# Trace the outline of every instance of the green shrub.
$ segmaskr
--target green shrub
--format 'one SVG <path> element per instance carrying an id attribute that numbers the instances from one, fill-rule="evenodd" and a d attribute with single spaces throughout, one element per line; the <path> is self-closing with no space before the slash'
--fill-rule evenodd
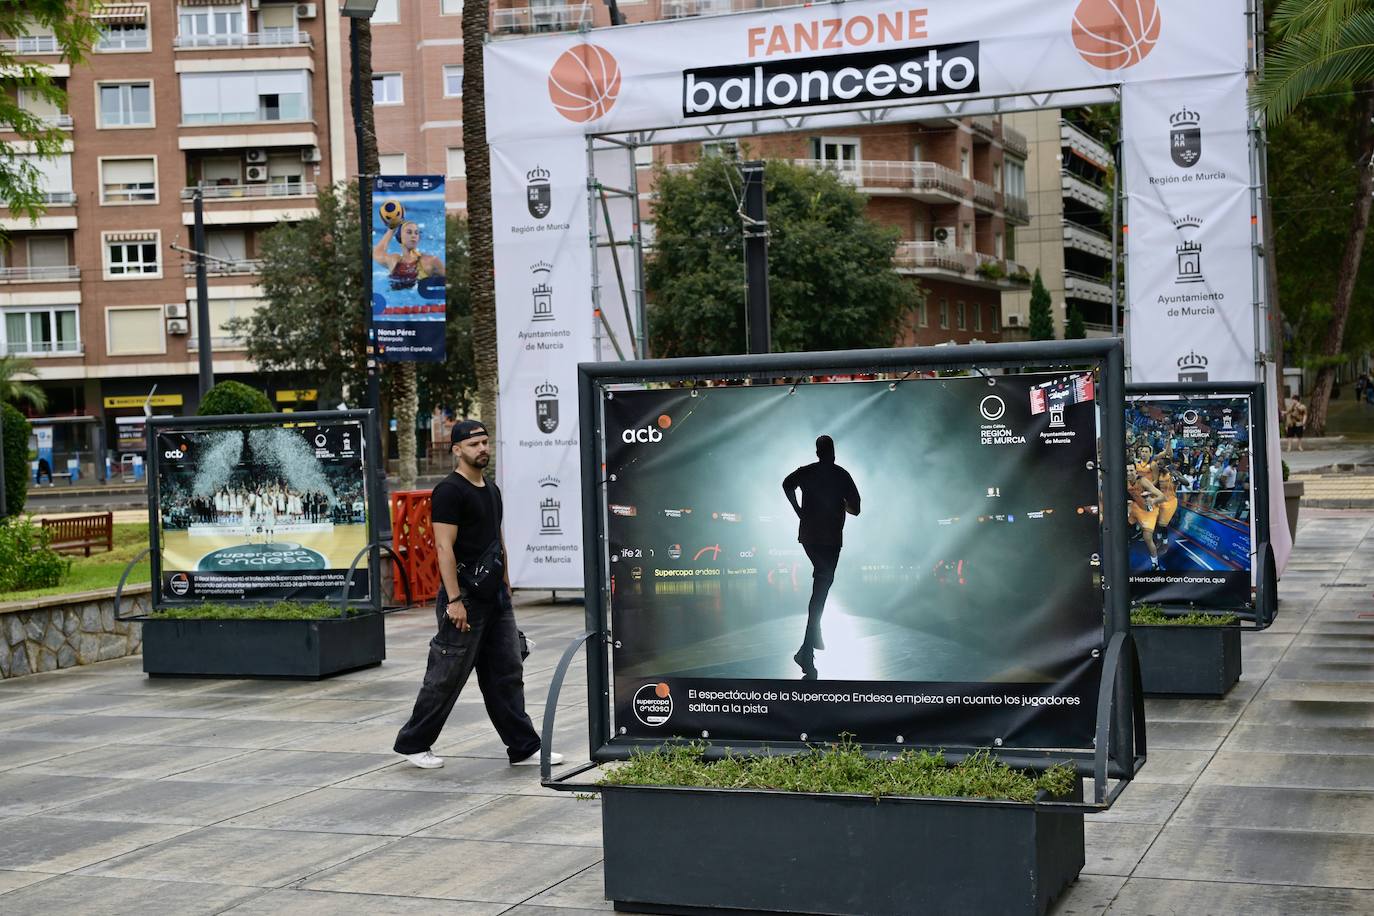
<path id="1" fill-rule="evenodd" d="M 171 619 L 214 619 L 218 620 L 243 619 L 304 620 L 337 617 L 341 614 L 338 604 L 319 602 L 304 604 L 298 602 L 280 601 L 272 604 L 253 604 L 235 605 L 213 602 L 167 608 L 158 612 L 159 616 Z M 350 609 L 350 614 L 362 613 L 363 609 Z"/>
<path id="2" fill-rule="evenodd" d="M 1160 605 L 1139 605 L 1132 610 L 1130 622 L 1134 626 L 1157 625 L 1204 626 L 1225 626 L 1234 624 L 1239 621 L 1238 615 L 1231 613 L 1197 613 L 1168 615 Z"/>
<path id="3" fill-rule="evenodd" d="M 14 516 L 21 514 L 26 503 L 30 470 L 28 444 L 31 428 L 27 419 L 12 404 L 0 404 L 0 413 L 3 419 L 4 480 L 7 515 Z"/>
<path id="4" fill-rule="evenodd" d="M 30 589 L 55 587 L 60 583 L 71 567 L 71 560 L 50 549 L 51 533 L 34 522 L 31 516 L 9 518 L 0 523 L 0 594 Z"/>
<path id="5" fill-rule="evenodd" d="M 1289 466 L 1285 460 L 1281 461 L 1282 469 L 1282 480 L 1286 483 L 1290 477 L 1290 470 Z"/>
<path id="6" fill-rule="evenodd" d="M 264 393 L 245 384 L 231 380 L 225 380 L 213 386 L 201 401 L 197 413 L 201 416 L 273 413 L 272 403 Z"/>
<path id="7" fill-rule="evenodd" d="M 792 755 L 766 756 L 742 756 L 731 753 L 713 762 L 705 761 L 706 744 L 698 742 L 635 752 L 627 763 L 610 771 L 598 783 L 602 785 L 643 785 L 782 790 L 795 792 L 861 794 L 874 796 L 953 797 L 1033 801 L 1040 790 L 1061 799 L 1073 789 L 1076 774 L 1070 764 L 1058 764 L 1039 774 L 1013 770 L 983 749 L 955 765 L 947 764 L 942 753 L 904 751 L 894 757 L 873 758 L 847 737 L 838 743 Z"/>

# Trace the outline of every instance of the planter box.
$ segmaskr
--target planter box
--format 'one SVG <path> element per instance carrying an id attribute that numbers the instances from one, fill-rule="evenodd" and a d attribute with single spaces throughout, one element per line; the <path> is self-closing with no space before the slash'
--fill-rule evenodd
<path id="1" fill-rule="evenodd" d="M 155 613 L 143 622 L 143 670 L 150 675 L 307 678 L 317 679 L 354 669 L 377 665 L 385 658 L 385 634 L 383 616 L 374 612 L 346 618 L 328 618 L 313 620 L 200 620 L 160 619 Z"/>
<path id="2" fill-rule="evenodd" d="M 1301 501 L 1306 487 L 1302 481 L 1285 481 L 1283 485 L 1284 489 L 1284 499 L 1290 536 L 1294 543 L 1296 542 L 1296 532 Z"/>
<path id="3" fill-rule="evenodd" d="M 605 891 L 617 910 L 662 914 L 706 914 L 744 911 L 885 916 L 991 913 L 1043 916 L 1052 900 L 1077 877 L 1085 862 L 1083 815 L 1080 811 L 1047 809 L 1035 804 L 957 799 L 884 798 L 746 790 L 602 786 Z"/>
<path id="4" fill-rule="evenodd" d="M 1146 696 L 1190 696 L 1223 697 L 1238 680 L 1241 673 L 1241 630 L 1239 624 L 1225 626 L 1148 625 L 1131 627 L 1131 631 L 1139 655 L 1143 691 Z"/>

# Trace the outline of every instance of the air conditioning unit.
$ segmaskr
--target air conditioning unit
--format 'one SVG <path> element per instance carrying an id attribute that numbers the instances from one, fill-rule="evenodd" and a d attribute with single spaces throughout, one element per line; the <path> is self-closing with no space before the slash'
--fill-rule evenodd
<path id="1" fill-rule="evenodd" d="M 1007 325 L 1010 327 L 1019 327 L 1021 324 L 1021 316 L 1018 314 L 1011 314 L 1007 316 Z"/>
<path id="2" fill-rule="evenodd" d="M 249 164 L 265 164 L 267 161 L 267 153 L 266 149 L 248 149 L 245 154 L 245 161 Z"/>
<path id="3" fill-rule="evenodd" d="M 319 147 L 309 147 L 302 149 L 301 156 L 303 162 L 310 163 L 319 163 L 322 159 L 322 155 Z"/>
<path id="4" fill-rule="evenodd" d="M 956 227 L 951 226 L 947 227 L 938 227 L 934 230 L 933 237 L 935 242 L 941 245 L 950 247 L 954 247 L 956 243 Z"/>
<path id="5" fill-rule="evenodd" d="M 263 165 L 250 165 L 245 170 L 245 178 L 247 182 L 266 182 L 268 178 L 267 166 Z"/>
<path id="6" fill-rule="evenodd" d="M 187 316 L 187 305 L 184 303 L 170 303 L 165 306 L 165 314 L 168 319 L 185 319 Z"/>
<path id="7" fill-rule="evenodd" d="M 255 11 L 260 8 L 260 0 L 249 0 L 248 5 L 249 9 Z"/>
<path id="8" fill-rule="evenodd" d="M 296 15 L 297 19 L 312 19 L 316 17 L 317 13 L 317 4 L 313 3 L 300 3 L 296 5 Z"/>
<path id="9" fill-rule="evenodd" d="M 184 336 L 189 334 L 189 321 L 182 319 L 172 319 L 167 321 L 167 332 L 172 335 L 179 336 Z"/>

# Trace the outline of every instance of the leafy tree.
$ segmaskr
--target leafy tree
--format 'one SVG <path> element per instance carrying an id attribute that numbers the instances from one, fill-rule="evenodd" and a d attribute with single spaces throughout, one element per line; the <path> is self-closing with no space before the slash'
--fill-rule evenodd
<path id="1" fill-rule="evenodd" d="M 1029 335 L 1031 340 L 1053 340 L 1055 336 L 1051 309 L 1052 299 L 1043 281 L 1040 270 L 1037 268 L 1032 279 L 1029 318 Z"/>
<path id="2" fill-rule="evenodd" d="M 1266 56 L 1263 73 L 1254 90 L 1254 105 L 1263 109 L 1271 124 L 1277 125 L 1310 100 L 1335 92 L 1353 90 L 1358 98 L 1354 110 L 1352 143 L 1345 148 L 1354 167 L 1354 190 L 1344 246 L 1335 277 L 1335 287 L 1315 363 L 1318 371 L 1311 399 L 1308 427 L 1316 435 L 1325 431 L 1327 407 L 1344 344 L 1344 336 L 1353 305 L 1374 195 L 1374 70 L 1374 0 L 1280 0 L 1269 23 L 1274 40 Z"/>
<path id="3" fill-rule="evenodd" d="M 36 410 L 45 409 L 48 397 L 41 387 L 31 382 L 22 380 L 23 377 L 37 378 L 37 370 L 32 360 L 14 355 L 0 355 L 0 402 L 13 403 L 27 402 Z"/>
<path id="4" fill-rule="evenodd" d="M 226 380 L 216 383 L 201 401 L 196 415 L 205 416 L 268 413 L 274 412 L 273 405 L 265 393 L 244 383 L 232 380 Z"/>
<path id="5" fill-rule="evenodd" d="M 18 99 L 19 90 L 66 111 L 67 93 L 59 87 L 45 63 L 21 59 L 15 51 L 0 45 L 0 123 L 16 138 L 0 141 L 0 202 L 14 213 L 35 219 L 44 213 L 41 173 L 33 159 L 56 157 L 68 135 L 19 106 Z M 73 66 L 80 63 L 98 36 L 98 29 L 90 18 L 94 0 L 24 0 L 20 2 L 0 2 L 0 36 L 26 36 L 34 34 L 37 25 L 51 32 L 64 60 Z M 35 155 L 21 155 L 16 151 L 22 147 Z M 7 238 L 7 233 L 0 227 L 0 242 Z"/>
<path id="6" fill-rule="evenodd" d="M 4 472 L 3 483 L 5 498 L 5 508 L 8 515 L 22 514 L 26 500 L 29 478 L 29 441 L 31 427 L 27 419 L 11 404 L 0 402 L 0 423 L 3 427 L 3 440 L 0 444 L 4 451 Z"/>
<path id="7" fill-rule="evenodd" d="M 804 351 L 891 346 L 908 314 L 922 301 L 923 291 L 891 269 L 898 233 L 873 222 L 865 214 L 865 199 L 831 172 L 810 170 L 781 161 L 769 161 L 764 172 L 770 234 L 770 289 L 773 348 L 778 351 Z M 742 229 L 735 195 L 741 183 L 734 162 L 716 157 L 703 159 L 691 171 L 658 175 L 654 208 L 657 242 L 645 275 L 650 296 L 649 323 L 652 353 L 660 357 L 731 354 L 745 352 L 745 294 Z"/>
<path id="8" fill-rule="evenodd" d="M 1086 338 L 1086 330 L 1083 317 L 1080 310 L 1076 305 L 1070 308 L 1064 335 L 1064 339 L 1082 339 Z"/>

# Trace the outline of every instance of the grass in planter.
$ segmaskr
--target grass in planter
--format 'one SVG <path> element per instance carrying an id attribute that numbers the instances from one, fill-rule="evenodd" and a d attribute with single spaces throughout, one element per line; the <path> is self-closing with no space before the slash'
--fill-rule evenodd
<path id="1" fill-rule="evenodd" d="M 157 612 L 155 616 L 168 619 L 260 620 L 306 620 L 339 617 L 341 612 L 338 604 L 321 602 L 305 604 L 296 602 L 280 601 L 272 604 L 233 605 L 214 602 L 206 602 L 196 605 L 173 607 Z M 349 616 L 366 612 L 365 608 L 350 608 Z"/>
<path id="2" fill-rule="evenodd" d="M 863 794 L 874 796 L 959 797 L 1032 802 L 1040 789 L 1060 798 L 1071 792 L 1077 775 L 1069 764 L 1059 764 L 1038 775 L 1012 769 L 983 750 L 955 765 L 947 764 L 942 753 L 905 751 L 892 758 L 869 758 L 859 745 L 846 738 L 839 743 L 787 756 L 745 756 L 730 754 L 712 763 L 704 760 L 706 745 L 700 742 L 636 752 L 627 763 L 609 772 L 598 783 L 602 785 L 679 786 L 709 788 L 769 789 L 793 792 Z"/>
<path id="3" fill-rule="evenodd" d="M 1240 619 L 1238 615 L 1231 613 L 1221 614 L 1193 613 L 1181 615 L 1166 615 L 1160 605 L 1140 605 L 1132 610 L 1130 621 L 1132 626 L 1159 625 L 1200 626 L 1227 626 L 1237 623 Z"/>

